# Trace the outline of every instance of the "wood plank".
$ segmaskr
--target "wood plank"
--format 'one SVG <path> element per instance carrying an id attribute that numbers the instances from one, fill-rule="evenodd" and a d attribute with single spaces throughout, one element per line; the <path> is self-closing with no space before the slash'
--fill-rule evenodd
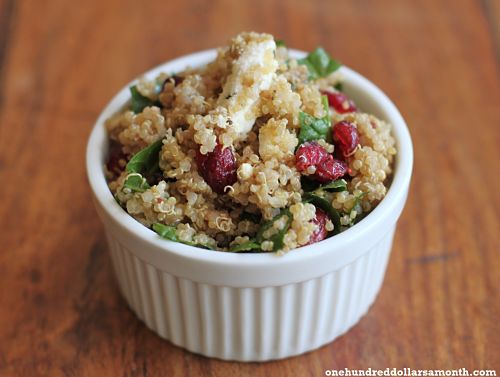
<path id="1" fill-rule="evenodd" d="M 126 376 L 310 376 L 324 375 L 324 369 L 405 367 L 418 368 L 497 368 L 500 351 L 500 292 L 499 215 L 500 75 L 498 60 L 499 5 L 496 1 L 410 2 L 387 0 L 377 2 L 273 0 L 263 1 L 149 1 L 145 3 L 90 0 L 78 5 L 60 0 L 45 2 L 1 0 L 0 7 L 0 197 L 5 198 L 0 211 L 0 376 L 62 375 L 67 376 L 121 375 Z M 166 60 L 190 52 L 220 45 L 241 30 L 269 31 L 296 48 L 310 50 L 320 44 L 346 64 L 369 77 L 393 98 L 410 126 L 415 149 L 415 167 L 409 200 L 399 225 L 384 285 L 374 306 L 355 328 L 328 346 L 299 357 L 267 363 L 229 363 L 190 354 L 160 339 L 137 320 L 118 293 L 101 225 L 97 221 L 85 175 L 84 156 L 86 139 L 96 116 L 111 96 L 137 74 Z"/>

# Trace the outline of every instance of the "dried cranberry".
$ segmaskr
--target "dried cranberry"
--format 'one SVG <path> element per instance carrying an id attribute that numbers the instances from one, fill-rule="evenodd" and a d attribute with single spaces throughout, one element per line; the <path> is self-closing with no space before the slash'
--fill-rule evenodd
<path id="1" fill-rule="evenodd" d="M 295 155 L 296 159 L 296 167 L 299 172 L 304 172 L 311 166 L 315 167 L 315 171 L 311 177 L 321 183 L 326 183 L 344 176 L 348 171 L 348 167 L 345 162 L 335 159 L 333 155 L 329 154 L 321 145 L 314 141 L 312 142 L 307 142 L 301 145 L 297 150 Z"/>
<path id="2" fill-rule="evenodd" d="M 321 183 L 326 183 L 337 179 L 342 177 L 349 172 L 348 165 L 343 161 L 335 159 L 332 155 L 328 155 L 329 157 L 323 161 L 316 167 L 316 171 L 313 176 L 315 180 Z"/>
<path id="3" fill-rule="evenodd" d="M 305 171 L 310 166 L 316 166 L 326 158 L 327 158 L 328 154 L 324 147 L 323 147 L 313 140 L 312 142 L 307 142 L 300 145 L 295 154 L 296 156 L 296 166 L 299 171 Z"/>
<path id="4" fill-rule="evenodd" d="M 352 123 L 345 121 L 340 121 L 333 126 L 332 134 L 334 143 L 337 150 L 341 156 L 345 158 L 351 155 L 354 151 L 359 143 L 359 135 L 356 127 Z"/>
<path id="5" fill-rule="evenodd" d="M 315 217 L 309 222 L 311 222 L 318 226 L 316 228 L 311 235 L 309 240 L 306 246 L 320 241 L 326 238 L 327 236 L 326 224 L 328 220 L 328 215 L 322 210 L 316 207 L 316 213 Z"/>
<path id="6" fill-rule="evenodd" d="M 357 111 L 357 108 L 354 102 L 350 99 L 342 92 L 337 92 L 323 91 L 321 92 L 327 96 L 329 105 L 335 109 L 339 113 L 348 113 Z"/>
<path id="7" fill-rule="evenodd" d="M 107 169 L 114 177 L 118 177 L 122 172 L 126 162 L 126 155 L 122 151 L 121 145 L 115 141 L 111 141 L 109 148 L 108 159 L 106 165 Z"/>
<path id="8" fill-rule="evenodd" d="M 212 189 L 214 191 L 219 194 L 223 194 L 225 186 L 230 186 L 236 182 L 237 178 L 237 167 L 235 157 L 230 147 L 224 149 L 222 145 L 218 144 L 213 151 L 204 155 L 197 151 L 196 160 L 198 167 L 198 172 Z"/>

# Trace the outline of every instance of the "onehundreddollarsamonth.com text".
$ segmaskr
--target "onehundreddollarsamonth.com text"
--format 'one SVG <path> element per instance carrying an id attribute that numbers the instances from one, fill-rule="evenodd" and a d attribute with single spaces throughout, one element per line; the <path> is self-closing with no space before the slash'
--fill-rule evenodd
<path id="1" fill-rule="evenodd" d="M 406 377 L 421 376 L 425 377 L 438 376 L 468 376 L 491 377 L 498 376 L 495 370 L 478 369 L 470 371 L 466 368 L 454 369 L 423 369 L 401 368 L 395 368 L 375 369 L 371 368 L 363 369 L 353 369 L 345 368 L 343 369 L 329 369 L 325 370 L 325 376 L 340 376 L 344 377 L 349 376 L 387 376 Z"/>

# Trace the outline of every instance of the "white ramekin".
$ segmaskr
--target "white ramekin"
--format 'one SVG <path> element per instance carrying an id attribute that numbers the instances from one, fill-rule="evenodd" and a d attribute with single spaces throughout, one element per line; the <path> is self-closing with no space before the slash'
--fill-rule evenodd
<path id="1" fill-rule="evenodd" d="M 410 181 L 413 159 L 412 145 L 408 129 L 397 108 L 382 91 L 362 76 L 346 67 L 341 67 L 345 78 L 344 91 L 365 111 L 376 115 L 392 124 L 398 150 L 394 178 L 387 195 L 372 213 L 351 229 L 321 242 L 294 250 L 281 257 L 273 253 L 253 254 L 239 254 L 210 251 L 164 240 L 129 216 L 115 201 L 107 186 L 103 171 L 108 148 L 107 135 L 103 124 L 106 118 L 119 110 L 130 98 L 128 85 L 117 94 L 101 113 L 91 133 L 87 148 L 87 169 L 97 211 L 104 225 L 119 286 L 124 297 L 132 309 L 145 324 L 159 335 L 177 345 L 193 352 L 216 358 L 245 361 L 260 361 L 283 358 L 307 352 L 332 341 L 356 324 L 374 301 L 382 283 L 391 248 L 395 227 L 406 200 Z M 205 64 L 215 58 L 215 50 L 208 50 L 183 57 L 164 64 L 146 73 L 151 79 L 161 72 L 178 72 L 189 66 L 195 67 Z M 293 56 L 302 57 L 304 52 L 293 51 Z"/>

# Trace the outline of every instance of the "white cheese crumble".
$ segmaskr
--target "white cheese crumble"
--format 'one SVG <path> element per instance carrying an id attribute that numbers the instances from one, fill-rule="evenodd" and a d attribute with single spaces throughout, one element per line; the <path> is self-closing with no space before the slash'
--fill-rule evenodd
<path id="1" fill-rule="evenodd" d="M 228 109 L 229 116 L 233 124 L 234 130 L 241 136 L 246 135 L 251 129 L 257 117 L 257 111 L 259 99 L 261 91 L 269 89 L 272 82 L 276 75 L 276 71 L 278 67 L 278 62 L 275 56 L 276 46 L 273 37 L 263 38 L 260 34 L 260 40 L 252 39 L 242 46 L 238 45 L 241 50 L 239 57 L 233 62 L 231 73 L 228 77 L 221 94 L 218 99 L 217 104 Z"/>

